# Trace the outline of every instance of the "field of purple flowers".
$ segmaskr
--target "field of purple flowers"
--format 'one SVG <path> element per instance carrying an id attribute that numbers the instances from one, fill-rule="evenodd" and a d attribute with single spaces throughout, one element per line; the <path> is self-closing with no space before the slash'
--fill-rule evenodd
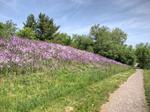
<path id="1" fill-rule="evenodd" d="M 84 62 L 90 62 L 105 63 L 120 64 L 120 63 L 95 54 L 84 51 L 79 50 L 68 46 L 64 46 L 57 44 L 50 43 L 38 41 L 34 41 L 26 39 L 22 39 L 17 37 L 13 37 L 9 42 L 5 41 L 2 39 L 0 39 L 0 60 L 1 66 L 7 64 L 12 63 L 16 64 L 20 66 L 25 64 L 26 63 L 34 63 L 37 59 L 40 60 L 48 60 L 54 58 L 65 60 L 72 60 Z"/>
<path id="2" fill-rule="evenodd" d="M 0 84 L 0 112 L 63 112 L 70 108 L 75 112 L 98 112 L 99 108 L 107 99 L 108 95 L 116 89 L 121 83 L 127 79 L 130 75 L 132 71 L 130 67 L 128 66 L 104 57 L 88 52 L 80 50 L 67 46 L 51 43 L 39 41 L 25 39 L 14 37 L 9 40 L 0 39 L 0 77 L 1 75 Z"/>
<path id="3" fill-rule="evenodd" d="M 51 43 L 39 41 L 35 41 L 26 39 L 18 38 L 19 37 L 14 37 L 10 39 L 12 40 L 7 41 L 1 38 L 0 41 L 0 67 L 2 72 L 3 67 L 8 68 L 13 68 L 13 66 L 18 67 L 29 67 L 32 69 L 39 68 L 44 65 L 48 66 L 52 63 L 47 62 L 50 60 L 55 59 L 63 61 L 75 61 L 85 63 L 90 63 L 109 64 L 122 64 L 120 63 L 115 61 L 92 53 L 80 50 L 67 46 Z"/>

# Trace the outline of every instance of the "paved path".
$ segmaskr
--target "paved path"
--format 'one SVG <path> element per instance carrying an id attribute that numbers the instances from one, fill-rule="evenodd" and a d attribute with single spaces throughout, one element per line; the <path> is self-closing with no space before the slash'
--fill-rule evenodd
<path id="1" fill-rule="evenodd" d="M 130 77 L 129 78 L 125 83 L 121 85 L 119 89 L 118 89 L 112 94 L 111 95 L 109 99 L 109 102 L 108 102 L 101 107 L 101 111 L 99 112 L 148 112 L 146 103 L 145 98 L 143 84 L 143 71 L 139 69 L 137 69 L 135 74 L 134 74 Z"/>

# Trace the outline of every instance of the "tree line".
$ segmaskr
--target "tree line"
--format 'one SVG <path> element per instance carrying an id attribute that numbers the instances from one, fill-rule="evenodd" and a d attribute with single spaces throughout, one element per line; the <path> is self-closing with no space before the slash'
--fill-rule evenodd
<path id="1" fill-rule="evenodd" d="M 115 60 L 129 65 L 134 65 L 135 63 L 139 63 L 139 67 L 144 68 L 150 68 L 150 45 L 149 43 L 143 44 L 145 43 L 138 44 L 134 49 L 130 44 L 130 46 L 125 44 L 125 43 L 127 39 L 127 35 L 122 29 L 118 28 L 110 29 L 109 27 L 105 26 L 101 26 L 98 24 L 94 25 L 90 28 L 90 32 L 86 35 L 83 35 L 75 34 L 71 36 L 66 33 L 62 33 L 58 31 L 60 27 L 54 23 L 54 20 L 43 13 L 39 13 L 37 20 L 33 14 L 30 14 L 27 18 L 27 19 L 23 24 L 23 28 L 18 30 L 16 27 L 16 23 L 15 25 L 12 21 L 7 21 L 4 23 L 0 22 L 0 37 L 2 37 L 6 39 L 8 39 L 14 35 L 19 36 L 17 37 L 32 39 L 51 42 L 57 43 L 65 45 L 68 45 L 78 49 L 84 50 L 98 54 Z"/>

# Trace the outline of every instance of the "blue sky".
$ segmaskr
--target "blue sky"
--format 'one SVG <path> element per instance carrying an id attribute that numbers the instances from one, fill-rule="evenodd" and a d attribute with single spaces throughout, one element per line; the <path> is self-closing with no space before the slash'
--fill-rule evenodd
<path id="1" fill-rule="evenodd" d="M 134 45 L 141 42 L 149 42 L 150 44 L 150 0 L 0 0 L 0 21 L 4 21 L 12 19 L 20 28 L 22 27 L 22 23 L 25 21 L 27 16 L 32 13 L 33 14 L 37 17 L 37 15 L 41 12 L 46 13 L 49 17 L 54 18 L 54 20 L 56 24 L 61 26 L 60 29 L 61 32 L 65 32 L 71 34 L 76 34 L 74 33 L 82 34 L 86 34 L 88 33 L 91 26 L 95 24 L 105 25 L 111 28 L 118 27 L 122 29 L 128 34 L 128 38 L 127 43 L 130 44 Z"/>

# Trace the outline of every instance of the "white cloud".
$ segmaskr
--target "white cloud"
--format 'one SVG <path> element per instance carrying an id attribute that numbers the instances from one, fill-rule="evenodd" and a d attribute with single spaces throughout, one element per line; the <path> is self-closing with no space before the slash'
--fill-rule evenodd
<path id="1" fill-rule="evenodd" d="M 85 2 L 82 0 L 70 0 L 73 2 L 81 4 Z"/>
<path id="2" fill-rule="evenodd" d="M 149 12 L 150 8 L 150 1 L 146 0 L 115 0 L 114 3 L 119 7 L 122 9 L 128 10 L 128 13 L 141 14 L 149 14 L 150 16 L 150 10 Z"/>
<path id="3" fill-rule="evenodd" d="M 134 5 L 138 3 L 140 0 L 114 0 L 114 3 L 120 7 L 122 8 L 126 8 Z"/>
<path id="4" fill-rule="evenodd" d="M 0 4 L 1 3 L 9 8 L 15 9 L 15 8 L 17 4 L 17 0 L 0 0 Z"/>
<path id="5" fill-rule="evenodd" d="M 69 0 L 77 4 L 82 5 L 86 5 L 91 3 L 93 1 L 91 0 Z"/>

